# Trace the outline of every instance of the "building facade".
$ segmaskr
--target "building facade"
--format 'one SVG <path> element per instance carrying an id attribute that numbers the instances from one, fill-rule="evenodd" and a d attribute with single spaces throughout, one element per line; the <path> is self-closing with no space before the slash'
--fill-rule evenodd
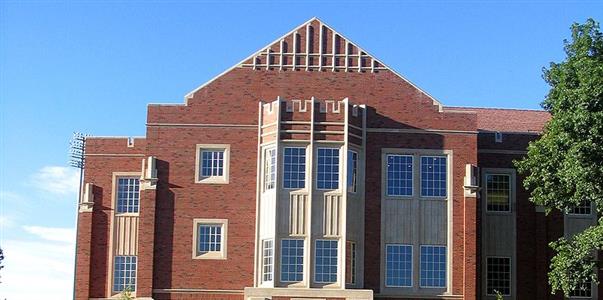
<path id="1" fill-rule="evenodd" d="M 188 94 L 184 104 L 149 104 L 145 138 L 86 137 L 86 164 L 83 196 L 79 204 L 75 299 L 110 299 L 130 289 L 137 299 L 494 299 L 497 291 L 506 299 L 562 299 L 549 293 L 546 274 L 552 253 L 547 242 L 573 234 L 597 220 L 590 206 L 577 207 L 572 213 L 547 216 L 530 202 L 512 163 L 525 155 L 528 142 L 537 139 L 550 115 L 542 111 L 447 107 L 315 17 Z M 599 290 L 594 286 L 575 292 L 576 297 L 596 300 Z"/>

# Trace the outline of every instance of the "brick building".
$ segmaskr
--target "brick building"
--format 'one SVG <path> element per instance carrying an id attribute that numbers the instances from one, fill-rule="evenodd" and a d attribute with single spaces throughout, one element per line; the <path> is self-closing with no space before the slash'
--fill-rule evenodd
<path id="1" fill-rule="evenodd" d="M 546 271 L 552 254 L 546 243 L 562 236 L 568 236 L 596 221 L 591 206 L 577 207 L 571 214 L 547 216 L 530 202 L 511 161 L 525 155 L 528 142 L 537 138 L 550 116 L 544 111 L 447 107 L 315 17 L 188 94 L 184 104 L 149 104 L 145 138 L 87 137 L 84 193 L 79 206 L 75 299 L 104 299 L 114 297 L 129 286 L 139 299 L 494 299 L 496 289 L 508 299 L 559 299 L 548 290 Z M 574 295 L 595 300 L 599 291 L 595 286 Z"/>

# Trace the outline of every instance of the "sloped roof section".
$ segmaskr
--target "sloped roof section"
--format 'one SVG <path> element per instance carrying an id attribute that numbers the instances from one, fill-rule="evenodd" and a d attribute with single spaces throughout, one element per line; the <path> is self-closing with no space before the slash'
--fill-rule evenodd
<path id="1" fill-rule="evenodd" d="M 526 133 L 541 133 L 546 123 L 550 120 L 551 116 L 548 112 L 541 110 L 502 109 L 496 108 L 483 108 L 461 107 L 445 107 L 443 111 L 454 111 L 475 112 L 477 115 L 477 122 L 478 130 L 489 131 Z"/>
<path id="2" fill-rule="evenodd" d="M 442 106 L 440 102 L 392 69 L 320 20 L 314 17 L 274 41 L 214 78 L 187 94 L 185 100 L 191 99 L 196 92 L 234 68 L 247 68 L 257 70 L 303 71 L 359 72 L 373 72 L 390 71 L 430 98 L 441 110 Z"/>

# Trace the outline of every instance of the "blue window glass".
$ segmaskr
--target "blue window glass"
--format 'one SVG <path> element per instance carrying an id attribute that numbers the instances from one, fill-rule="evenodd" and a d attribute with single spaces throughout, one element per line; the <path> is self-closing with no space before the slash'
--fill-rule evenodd
<path id="1" fill-rule="evenodd" d="M 339 189 L 339 149 L 333 148 L 319 148 L 318 151 L 317 189 Z"/>
<path id="2" fill-rule="evenodd" d="M 137 256 L 114 256 L 113 281 L 113 292 L 121 292 L 128 288 L 132 291 L 136 291 L 136 276 Z"/>
<path id="3" fill-rule="evenodd" d="M 205 177 L 218 176 L 223 176 L 224 160 L 224 150 L 205 150 L 201 152 L 201 176 Z"/>
<path id="4" fill-rule="evenodd" d="M 199 255 L 209 252 L 217 252 L 221 251 L 222 235 L 222 225 L 216 224 L 199 224 L 198 227 L 198 246 L 197 250 Z"/>
<path id="5" fill-rule="evenodd" d="M 409 155 L 387 155 L 387 196 L 412 196 L 413 192 L 413 157 Z"/>
<path id="6" fill-rule="evenodd" d="M 393 287 L 408 287 L 412 286 L 412 246 L 408 245 L 390 244 L 386 246 L 386 286 Z"/>
<path id="7" fill-rule="evenodd" d="M 300 239 L 283 239 L 281 242 L 281 271 L 280 269 L 281 278 L 280 278 L 282 282 L 298 282 L 303 280 L 304 248 L 304 241 Z"/>
<path id="8" fill-rule="evenodd" d="M 356 192 L 357 177 L 358 169 L 358 155 L 356 152 L 352 151 L 348 151 L 348 155 L 347 160 L 348 160 L 347 173 L 347 182 L 348 190 L 351 192 Z"/>
<path id="9" fill-rule="evenodd" d="M 423 156 L 421 159 L 421 196 L 432 197 L 447 197 L 447 161 L 445 156 Z"/>
<path id="10" fill-rule="evenodd" d="M 420 283 L 421 287 L 441 288 L 446 286 L 446 246 L 421 246 L 420 261 Z"/>
<path id="11" fill-rule="evenodd" d="M 315 282 L 322 283 L 331 283 L 337 281 L 337 259 L 338 241 L 328 240 L 316 240 L 316 244 L 315 271 Z"/>
<path id="12" fill-rule="evenodd" d="M 116 206 L 117 213 L 135 213 L 139 212 L 139 178 L 133 177 L 121 177 L 118 178 Z"/>
<path id="13" fill-rule="evenodd" d="M 299 147 L 289 147 L 284 149 L 284 188 L 292 188 L 290 189 L 305 188 L 306 155 L 306 149 Z"/>

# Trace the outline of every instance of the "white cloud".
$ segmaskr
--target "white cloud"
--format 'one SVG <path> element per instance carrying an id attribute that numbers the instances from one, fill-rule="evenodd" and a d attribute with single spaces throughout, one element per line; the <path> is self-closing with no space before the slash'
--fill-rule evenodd
<path id="1" fill-rule="evenodd" d="M 3 229 L 12 227 L 14 225 L 14 221 L 12 217 L 4 215 L 0 215 L 0 227 L 3 231 Z"/>
<path id="2" fill-rule="evenodd" d="M 24 229 L 36 236 L 36 240 L 9 239 L 4 241 L 2 246 L 4 251 L 5 259 L 2 264 L 6 267 L 0 272 L 2 276 L 0 287 L 0 299 L 21 300 L 47 299 L 54 300 L 70 299 L 72 294 L 73 282 L 74 243 L 72 238 L 68 240 L 64 238 L 60 238 L 54 241 L 40 239 L 42 233 L 57 233 L 63 236 L 68 232 L 74 233 L 72 228 L 47 228 L 36 226 L 24 226 Z"/>
<path id="3" fill-rule="evenodd" d="M 23 229 L 29 233 L 33 234 L 44 240 L 71 243 L 75 240 L 75 229 L 69 228 L 56 228 L 52 227 L 32 226 L 23 226 Z"/>
<path id="4" fill-rule="evenodd" d="M 45 192 L 61 195 L 73 194 L 77 193 L 79 185 L 79 170 L 74 168 L 58 166 L 45 166 L 36 173 L 31 176 L 31 184 Z"/>

